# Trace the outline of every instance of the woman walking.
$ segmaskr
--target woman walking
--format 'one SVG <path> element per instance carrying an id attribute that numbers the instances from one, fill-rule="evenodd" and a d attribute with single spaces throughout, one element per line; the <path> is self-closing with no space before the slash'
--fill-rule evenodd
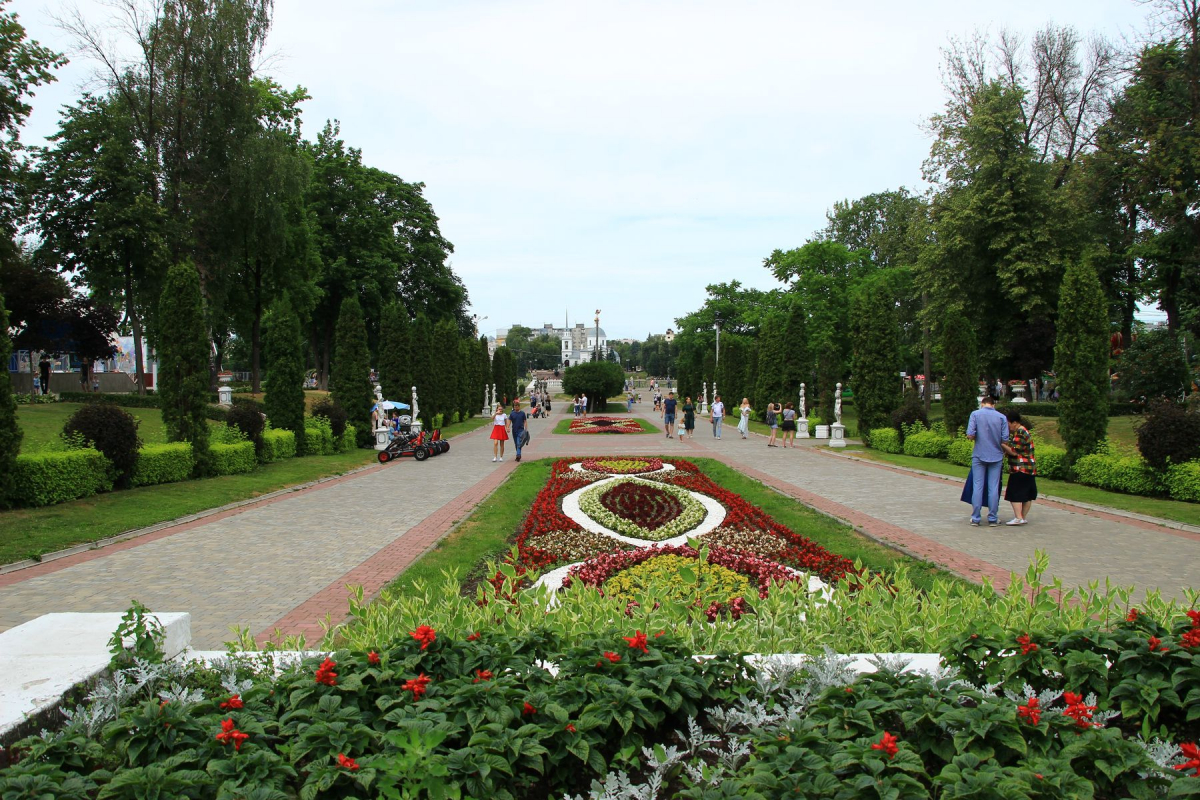
<path id="1" fill-rule="evenodd" d="M 744 440 L 748 439 L 748 428 L 751 411 L 751 406 L 747 397 L 744 397 L 740 406 L 740 419 L 737 427 L 742 439 Z"/>
<path id="2" fill-rule="evenodd" d="M 1009 458 L 1010 473 L 1004 497 L 1012 504 L 1014 516 L 1006 525 L 1011 526 L 1027 525 L 1027 516 L 1034 500 L 1037 496 L 1036 475 L 1036 466 L 1033 441 L 1021 415 L 1016 409 L 1008 408 L 1003 412 L 1008 421 L 1010 441 L 1000 445 Z"/>
<path id="3" fill-rule="evenodd" d="M 493 462 L 503 462 L 504 444 L 509 438 L 508 429 L 509 425 L 511 424 L 507 415 L 504 411 L 503 406 L 498 406 L 493 417 L 493 428 L 490 437 L 493 441 L 493 447 L 494 453 Z"/>
<path id="4" fill-rule="evenodd" d="M 776 447 L 776 440 L 778 429 L 778 404 L 772 403 L 768 403 L 765 418 L 766 423 L 771 431 L 767 447 Z"/>
<path id="5" fill-rule="evenodd" d="M 788 402 L 785 406 L 782 412 L 783 447 L 794 447 L 794 440 L 797 428 L 796 417 L 796 413 L 791 402 Z"/>
<path id="6" fill-rule="evenodd" d="M 683 407 L 685 436 L 692 438 L 695 425 L 695 413 L 696 409 L 694 405 L 691 397 L 687 397 Z"/>

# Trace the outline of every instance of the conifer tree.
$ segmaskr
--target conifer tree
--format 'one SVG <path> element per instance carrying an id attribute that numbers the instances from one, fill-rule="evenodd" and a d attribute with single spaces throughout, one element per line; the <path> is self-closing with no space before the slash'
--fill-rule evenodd
<path id="1" fill-rule="evenodd" d="M 458 394 L 458 407 L 460 420 L 469 419 L 483 402 L 475 399 L 475 387 L 479 381 L 476 375 L 477 366 L 476 349 L 473 338 L 467 337 L 459 337 L 458 342 L 459 357 L 458 362 L 458 375 L 459 379 Z"/>
<path id="2" fill-rule="evenodd" d="M 1059 431 L 1066 445 L 1070 463 L 1094 451 L 1106 436 L 1108 419 L 1107 414 L 1109 383 L 1108 359 L 1109 355 L 1109 328 L 1106 302 L 1101 285 L 1093 267 L 1087 261 L 1069 262 L 1061 284 L 1054 363 L 1059 393 Z"/>
<path id="3" fill-rule="evenodd" d="M 443 415 L 443 424 L 449 423 L 457 407 L 458 387 L 457 367 L 458 363 L 458 328 L 454 321 L 445 317 L 434 326 L 433 355 L 433 374 L 429 391 L 432 395 L 433 406 L 432 413 Z"/>
<path id="4" fill-rule="evenodd" d="M 159 357 L 158 390 L 163 421 L 169 441 L 186 441 L 192 444 L 196 476 L 210 475 L 209 432 L 206 413 L 210 374 L 209 340 L 207 335 L 199 276 L 192 262 L 184 261 L 173 266 L 168 272 L 160 299 L 160 319 L 164 321 L 159 338 Z"/>
<path id="5" fill-rule="evenodd" d="M 765 411 L 767 403 L 778 403 L 795 402 L 794 393 L 786 382 L 786 329 L 789 317 L 777 313 L 766 317 L 761 327 L 757 361 L 754 406 Z"/>
<path id="6" fill-rule="evenodd" d="M 884 281 L 866 279 L 852 296 L 850 313 L 852 353 L 851 378 L 860 436 L 868 436 L 871 429 L 889 427 L 891 412 L 899 405 L 901 398 L 899 373 L 900 369 L 899 339 L 900 333 L 893 295 Z"/>
<path id="7" fill-rule="evenodd" d="M 941 364 L 944 376 L 940 384 L 946 428 L 952 434 L 960 430 L 965 430 L 970 414 L 977 408 L 978 370 L 974 331 L 965 316 L 956 309 L 950 309 L 942 317 L 940 334 Z"/>
<path id="8" fill-rule="evenodd" d="M 476 376 L 477 380 L 476 393 L 480 398 L 480 406 L 482 409 L 483 397 L 491 399 L 492 369 L 487 337 L 483 334 L 478 342 Z"/>
<path id="9" fill-rule="evenodd" d="M 355 296 L 349 296 L 342 302 L 335 332 L 335 359 L 331 370 L 330 387 L 332 398 L 346 411 L 348 423 L 355 426 L 358 447 L 365 446 L 371 441 L 373 434 L 370 423 L 370 411 L 374 401 L 370 377 L 370 361 L 365 324 L 360 304 Z"/>
<path id="10" fill-rule="evenodd" d="M 810 404 L 816 401 L 815 389 L 812 383 L 812 364 L 808 346 L 807 323 L 807 314 L 798 299 L 793 299 L 786 323 L 782 331 L 782 359 L 783 403 L 791 402 L 797 403 L 800 383 L 808 383 L 808 394 Z"/>
<path id="11" fill-rule="evenodd" d="M 274 303 L 268 314 L 263 344 L 267 379 L 264 400 L 264 410 L 273 427 L 282 430 L 290 430 L 295 434 L 297 454 L 303 454 L 305 442 L 304 346 L 299 321 L 288 299 L 284 297 Z"/>
<path id="12" fill-rule="evenodd" d="M 411 346 L 412 380 L 409 391 L 411 396 L 411 386 L 416 386 L 419 398 L 420 414 L 422 421 L 427 427 L 431 424 L 433 409 L 427 402 L 429 395 L 432 372 L 432 347 L 433 333 L 432 326 L 425 314 L 418 314 L 410 330 L 411 336 L 410 342 Z"/>
<path id="13" fill-rule="evenodd" d="M 384 308 L 381 320 L 378 368 L 381 389 L 386 399 L 402 402 L 407 402 L 411 394 L 412 379 L 411 328 L 407 310 L 402 303 L 394 302 Z"/>
<path id="14" fill-rule="evenodd" d="M 9 319 L 3 296 L 0 294 L 0 507 L 9 507 L 15 502 L 13 481 L 16 460 L 23 434 L 18 424 L 16 413 L 16 403 L 13 394 L 8 364 L 12 349 L 8 325 Z"/>

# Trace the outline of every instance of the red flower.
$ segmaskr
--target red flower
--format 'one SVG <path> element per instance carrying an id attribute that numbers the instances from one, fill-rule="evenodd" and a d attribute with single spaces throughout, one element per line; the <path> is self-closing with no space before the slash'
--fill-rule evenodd
<path id="1" fill-rule="evenodd" d="M 1126 619 L 1127 622 L 1132 623 L 1136 622 L 1139 616 L 1139 612 L 1137 608 L 1131 608 L 1128 613 Z"/>
<path id="2" fill-rule="evenodd" d="M 490 670 L 486 670 L 475 669 L 475 677 L 472 683 L 478 683 L 482 681 L 489 681 L 493 678 L 493 674 Z"/>
<path id="3" fill-rule="evenodd" d="M 330 686 L 336 685 L 337 673 L 332 670 L 338 665 L 327 657 L 318 668 L 315 675 L 316 682 Z"/>
<path id="4" fill-rule="evenodd" d="M 531 716 L 535 714 L 537 710 L 533 705 L 526 701 L 523 705 L 522 715 L 527 716 Z"/>
<path id="5" fill-rule="evenodd" d="M 410 632 L 410 636 L 415 640 L 421 643 L 421 650 L 427 649 L 428 645 L 435 641 L 436 637 L 436 631 L 427 625 L 421 625 L 414 631 Z"/>
<path id="6" fill-rule="evenodd" d="M 371 651 L 368 655 L 368 661 L 370 665 L 376 665 L 380 664 L 381 660 L 379 654 L 375 651 Z"/>
<path id="7" fill-rule="evenodd" d="M 1038 645 L 1033 642 L 1028 634 L 1023 634 L 1016 639 L 1017 643 L 1021 648 L 1023 655 L 1026 655 L 1039 649 Z"/>
<path id="8" fill-rule="evenodd" d="M 1039 706 L 1039 699 L 1036 697 L 1030 697 L 1025 705 L 1018 707 L 1018 715 L 1031 725 L 1039 725 L 1041 710 Z"/>
<path id="9" fill-rule="evenodd" d="M 705 615 L 709 622 L 715 622 L 719 616 L 721 605 L 718 601 L 713 601 L 705 611 Z"/>
<path id="10" fill-rule="evenodd" d="M 573 724 L 569 723 L 565 726 L 565 731 L 572 733 L 578 733 L 576 728 Z"/>
<path id="11" fill-rule="evenodd" d="M 230 718 L 222 721 L 221 725 L 222 731 L 215 736 L 216 740 L 223 744 L 233 743 L 236 751 L 240 751 L 240 747 L 243 741 L 249 738 L 249 734 L 239 731 L 235 726 L 234 719 Z"/>
<path id="12" fill-rule="evenodd" d="M 474 641 L 478 640 L 481 636 L 480 632 L 475 632 L 466 637 L 466 641 Z"/>
<path id="13" fill-rule="evenodd" d="M 612 663 L 616 663 L 621 661 L 621 656 L 611 651 L 607 651 L 603 654 L 606 659 Z"/>
<path id="14" fill-rule="evenodd" d="M 1190 610 L 1185 613 L 1191 621 L 1194 628 L 1200 628 L 1200 611 L 1194 610 Z"/>
<path id="15" fill-rule="evenodd" d="M 239 694 L 234 694 L 228 699 L 219 704 L 219 708 L 235 710 L 244 708 L 244 703 Z"/>
<path id="16" fill-rule="evenodd" d="M 882 751 L 887 755 L 889 759 L 893 759 L 898 751 L 897 737 L 885 731 L 880 742 L 872 744 L 870 749 Z"/>
<path id="17" fill-rule="evenodd" d="M 1200 746 L 1196 742 L 1179 744 L 1183 755 L 1187 759 L 1184 763 L 1176 765 L 1173 768 L 1177 770 L 1183 770 L 1194 769 L 1193 777 L 1200 777 Z"/>
<path id="18" fill-rule="evenodd" d="M 337 758 L 338 766 L 351 771 L 356 771 L 360 768 L 358 763 L 353 759 L 348 757 L 343 753 L 339 753 Z"/>
<path id="19" fill-rule="evenodd" d="M 1148 642 L 1150 652 L 1165 652 L 1169 649 L 1166 645 L 1162 645 L 1161 641 L 1158 637 L 1150 636 Z"/>
<path id="20" fill-rule="evenodd" d="M 1181 638 L 1181 645 L 1186 648 L 1196 648 L 1200 647 L 1200 628 L 1193 628 L 1192 630 L 1185 632 Z"/>
<path id="21" fill-rule="evenodd" d="M 630 649 L 636 649 L 646 653 L 648 652 L 648 641 L 646 635 L 638 629 L 633 637 L 621 637 L 627 642 Z"/>
<path id="22" fill-rule="evenodd" d="M 411 691 L 413 694 L 413 701 L 416 702 L 427 691 L 427 687 L 431 680 L 425 673 L 421 673 L 418 678 L 405 681 L 401 687 L 401 691 Z"/>
<path id="23" fill-rule="evenodd" d="M 1091 721 L 1092 714 L 1096 709 L 1096 705 L 1086 705 L 1081 695 L 1070 692 L 1064 692 L 1063 698 L 1068 707 L 1062 713 L 1075 720 L 1078 727 L 1086 729 L 1096 724 Z"/>
<path id="24" fill-rule="evenodd" d="M 659 632 L 655 634 L 655 638 L 659 638 L 665 635 L 665 630 L 660 630 Z"/>

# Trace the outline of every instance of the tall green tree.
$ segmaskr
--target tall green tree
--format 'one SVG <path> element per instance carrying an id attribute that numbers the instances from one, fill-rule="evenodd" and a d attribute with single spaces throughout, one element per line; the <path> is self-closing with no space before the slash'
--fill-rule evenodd
<path id="1" fill-rule="evenodd" d="M 764 319 L 760 333 L 754 394 L 754 406 L 765 410 L 766 403 L 780 403 L 793 402 L 791 389 L 787 383 L 786 376 L 787 366 L 786 333 L 788 317 L 778 312 Z"/>
<path id="2" fill-rule="evenodd" d="M 417 387 L 421 417 L 427 427 L 432 424 L 432 415 L 437 412 L 425 401 L 429 394 L 434 371 L 433 360 L 433 327 L 426 315 L 420 312 L 411 328 L 411 353 L 413 385 Z"/>
<path id="3" fill-rule="evenodd" d="M 304 391 L 304 347 L 299 320 L 286 296 L 275 301 L 267 316 L 263 346 L 267 370 L 267 382 L 264 400 L 264 410 L 271 424 L 278 429 L 289 430 L 295 433 L 298 453 L 305 453 L 305 417 L 306 403 Z"/>
<path id="4" fill-rule="evenodd" d="M 493 381 L 491 359 L 487 335 L 481 335 L 478 341 L 476 351 L 476 373 L 477 383 L 475 391 L 479 399 L 480 408 L 482 408 L 485 396 L 490 402 L 495 402 L 491 394 L 491 386 Z"/>
<path id="5" fill-rule="evenodd" d="M 8 331 L 8 315 L 3 296 L 0 294 L 0 365 L 5 366 L 0 372 L 0 507 L 10 507 L 15 500 L 14 493 L 14 478 L 17 458 L 23 434 L 17 421 L 15 400 L 12 390 L 11 378 L 7 367 L 12 349 Z"/>
<path id="6" fill-rule="evenodd" d="M 872 429 L 890 426 L 890 414 L 900 403 L 901 398 L 899 374 L 901 365 L 899 350 L 900 329 L 896 316 L 896 305 L 892 290 L 880 272 L 872 279 L 864 280 L 854 291 L 850 308 L 852 349 L 851 379 L 860 435 L 867 436 Z"/>
<path id="7" fill-rule="evenodd" d="M 940 385 L 946 429 L 952 433 L 966 429 L 970 414 L 977 408 L 979 374 L 974 329 L 966 317 L 957 308 L 944 309 L 938 325 L 940 360 L 943 375 Z"/>
<path id="8" fill-rule="evenodd" d="M 336 350 L 330 383 L 331 397 L 345 409 L 349 423 L 355 426 L 358 446 L 368 445 L 373 436 L 370 423 L 370 410 L 373 404 L 373 393 L 370 381 L 370 356 L 367 344 L 367 336 L 361 308 L 356 297 L 351 296 L 343 300 L 337 324 Z"/>
<path id="9" fill-rule="evenodd" d="M 433 363 L 434 371 L 429 389 L 433 406 L 432 412 L 443 414 L 443 424 L 448 424 L 457 408 L 459 379 L 458 372 L 458 327 L 452 319 L 444 318 L 434 326 L 433 353 Z"/>
<path id="10" fill-rule="evenodd" d="M 457 405 L 460 419 L 464 420 L 477 413 L 483 402 L 476 397 L 476 387 L 480 382 L 477 375 L 478 361 L 476 357 L 477 350 L 475 340 L 468 336 L 458 338 L 458 362 L 456 372 L 458 378 L 457 397 Z"/>
<path id="11" fill-rule="evenodd" d="M 171 267 L 164 282 L 159 311 L 161 320 L 171 320 L 161 331 L 158 350 L 159 359 L 158 388 L 163 421 L 170 441 L 191 442 L 197 477 L 210 474 L 209 435 L 206 413 L 210 366 L 208 337 L 199 277 L 195 268 L 189 261 L 183 261 Z"/>
<path id="12" fill-rule="evenodd" d="M 1059 393 L 1059 431 L 1066 445 L 1070 462 L 1095 451 L 1105 437 L 1107 429 L 1107 408 L 1110 383 L 1108 368 L 1109 346 L 1109 327 L 1105 297 L 1096 272 L 1086 260 L 1070 263 L 1063 279 L 1058 317 L 1058 331 L 1054 363 Z"/>
<path id="13" fill-rule="evenodd" d="M 378 368 L 380 386 L 386 399 L 408 403 L 413 383 L 410 323 L 407 309 L 397 301 L 385 306 L 381 323 Z"/>

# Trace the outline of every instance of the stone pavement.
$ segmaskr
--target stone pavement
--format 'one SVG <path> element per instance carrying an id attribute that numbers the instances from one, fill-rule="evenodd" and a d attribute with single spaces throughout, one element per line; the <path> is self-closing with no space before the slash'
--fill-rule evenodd
<path id="1" fill-rule="evenodd" d="M 370 597 L 442 537 L 516 467 L 510 446 L 503 464 L 492 463 L 487 428 L 454 438 L 451 451 L 420 464 L 406 460 L 96 550 L 0 576 L 0 631 L 52 611 L 123 611 L 134 597 L 156 610 L 192 612 L 195 648 L 219 648 L 236 624 L 250 629 L 261 641 L 277 628 L 285 634 L 303 633 L 313 642 L 322 634 L 319 622 L 329 614 L 336 623 L 347 611 L 347 584 L 361 585 Z M 850 522 L 868 534 L 972 578 L 988 577 L 1003 587 L 1011 570 L 1023 574 L 1036 548 L 1051 554 L 1051 571 L 1070 586 L 1111 577 L 1116 583 L 1161 588 L 1168 596 L 1181 597 L 1181 587 L 1200 587 L 1200 534 L 1039 501 L 1024 528 L 972 528 L 967 525 L 968 508 L 959 502 L 957 483 L 831 455 L 813 441 L 794 450 L 765 448 L 765 438 L 755 435 L 743 442 L 732 427 L 717 442 L 703 423 L 695 439 L 684 442 L 659 435 L 552 435 L 553 426 L 565 415 L 557 412 L 551 419 L 533 421 L 527 458 L 615 454 L 715 457 L 779 490 Z M 659 424 L 645 402 L 632 415 Z"/>

